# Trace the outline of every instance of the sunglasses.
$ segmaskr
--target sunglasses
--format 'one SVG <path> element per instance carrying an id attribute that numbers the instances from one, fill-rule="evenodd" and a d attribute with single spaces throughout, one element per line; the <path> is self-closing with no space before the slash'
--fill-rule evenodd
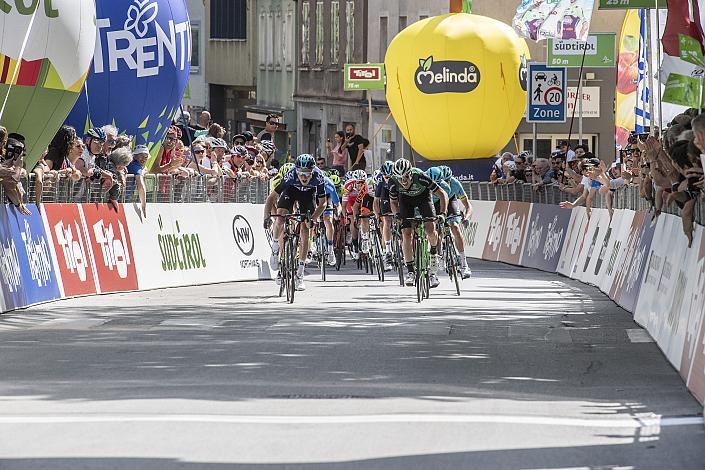
<path id="1" fill-rule="evenodd" d="M 237 140 L 233 143 L 236 145 L 245 145 L 245 141 Z"/>
<path id="2" fill-rule="evenodd" d="M 170 142 L 172 142 L 176 140 L 176 138 L 175 137 L 171 137 L 167 136 L 165 139 L 165 141 Z"/>
<path id="3" fill-rule="evenodd" d="M 194 150 L 193 153 L 196 154 L 201 154 L 205 153 L 205 150 Z"/>
<path id="4" fill-rule="evenodd" d="M 276 121 L 268 121 L 268 124 L 276 126 L 277 126 L 280 124 Z"/>
<path id="5" fill-rule="evenodd" d="M 305 172 L 306 171 L 297 170 L 297 174 L 302 177 L 310 177 L 312 176 L 312 172 L 311 171 Z"/>

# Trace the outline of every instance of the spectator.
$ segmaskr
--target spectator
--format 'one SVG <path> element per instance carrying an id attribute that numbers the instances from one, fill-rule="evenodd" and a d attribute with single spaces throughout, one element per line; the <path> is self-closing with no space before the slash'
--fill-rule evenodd
<path id="1" fill-rule="evenodd" d="M 242 135 L 245 139 L 245 146 L 254 146 L 255 144 L 255 138 L 252 132 L 248 131 L 246 131 L 242 133 Z"/>
<path id="2" fill-rule="evenodd" d="M 208 130 L 211 124 L 211 115 L 207 110 L 203 110 L 200 114 L 198 121 L 198 127 L 202 130 Z"/>
<path id="3" fill-rule="evenodd" d="M 232 143 L 233 147 L 238 145 L 245 146 L 246 144 L 246 137 L 242 134 L 238 134 L 233 137 L 233 139 Z"/>
<path id="4" fill-rule="evenodd" d="M 85 149 L 81 157 L 76 160 L 75 167 L 85 179 L 76 192 L 75 197 L 80 198 L 86 194 L 90 181 L 101 181 L 104 187 L 111 187 L 113 184 L 111 172 L 105 170 L 105 157 L 103 152 L 105 147 L 106 136 L 103 128 L 91 128 L 84 137 L 85 144 Z"/>
<path id="5" fill-rule="evenodd" d="M 264 158 L 262 155 L 258 155 L 255 159 L 254 164 L 251 169 L 251 173 L 254 178 L 258 178 L 264 180 L 269 179 L 269 173 L 266 167 Z"/>
<path id="6" fill-rule="evenodd" d="M 347 124 L 345 130 L 345 137 L 344 144 L 347 150 L 351 165 L 349 169 L 352 171 L 359 169 L 365 170 L 367 165 L 365 153 L 370 142 L 365 138 L 355 133 L 355 124 Z"/>
<path id="7" fill-rule="evenodd" d="M 260 143 L 260 155 L 262 155 L 267 169 L 272 169 L 272 163 L 273 157 L 276 151 L 276 146 L 272 141 L 266 140 L 262 140 Z"/>
<path id="8" fill-rule="evenodd" d="M 232 154 L 231 164 L 233 168 L 233 172 L 237 174 L 238 177 L 243 176 L 248 176 L 250 171 L 250 167 L 247 162 L 248 157 L 249 159 L 249 154 L 246 148 L 242 146 L 236 146 L 233 150 L 233 156 Z"/>
<path id="9" fill-rule="evenodd" d="M 76 158 L 76 144 L 77 138 L 75 129 L 71 126 L 63 125 L 58 131 L 52 140 L 47 150 L 40 158 L 32 171 L 35 176 L 35 199 L 38 209 L 41 210 L 45 179 L 46 178 L 48 184 L 57 183 L 59 177 L 66 176 L 70 177 L 76 182 L 81 176 L 80 172 L 76 170 L 73 164 L 69 158 L 71 151 Z M 81 144 L 80 148 L 82 151 L 83 147 Z"/>
<path id="10" fill-rule="evenodd" d="M 102 129 L 105 135 L 105 141 L 103 150 L 102 155 L 108 155 L 113 151 L 117 144 L 118 130 L 115 126 L 111 125 L 106 125 L 102 127 Z"/>
<path id="11" fill-rule="evenodd" d="M 6 128 L 2 126 L 0 126 L 0 157 L 4 156 L 5 149 L 8 139 L 8 132 Z"/>
<path id="12" fill-rule="evenodd" d="M 23 142 L 17 139 L 8 137 L 4 150 L 3 159 L 0 163 L 0 183 L 4 189 L 5 195 L 18 210 L 21 213 L 28 216 L 32 214 L 23 202 L 25 192 L 21 182 L 22 178 L 26 176 L 26 171 L 23 167 L 23 159 L 25 155 L 25 146 Z"/>
<path id="13" fill-rule="evenodd" d="M 494 162 L 490 176 L 490 181 L 495 184 L 502 181 L 506 180 L 508 175 L 505 174 L 505 164 L 510 161 L 514 161 L 514 155 L 509 152 L 505 152 Z"/>
<path id="14" fill-rule="evenodd" d="M 316 160 L 317 166 L 319 169 L 325 172 L 329 169 L 325 157 L 319 156 Z"/>
<path id="15" fill-rule="evenodd" d="M 548 159 L 544 158 L 537 158 L 532 165 L 533 175 L 533 186 L 535 190 L 542 189 L 544 185 L 551 184 L 553 183 L 552 176 L 550 172 L 550 165 Z"/>
<path id="16" fill-rule="evenodd" d="M 143 216 L 146 217 L 146 188 L 144 180 L 144 175 L 147 173 L 145 168 L 150 155 L 148 147 L 144 145 L 137 145 L 132 153 L 132 161 L 127 167 L 127 175 L 133 175 L 134 179 L 130 187 L 126 187 L 126 192 L 128 199 L 134 190 L 134 186 L 136 186 L 140 203 L 142 210 Z"/>
<path id="17" fill-rule="evenodd" d="M 174 152 L 178 139 L 178 129 L 172 126 L 168 130 L 158 154 L 154 161 L 150 170 L 150 173 L 157 174 L 167 174 L 173 169 L 181 166 L 184 162 L 183 157 L 175 158 L 176 156 Z"/>
<path id="18" fill-rule="evenodd" d="M 131 151 L 127 148 L 123 147 L 113 151 L 108 158 L 109 162 L 106 169 L 112 174 L 113 185 L 108 190 L 108 203 L 117 211 L 119 211 L 119 199 L 126 182 L 125 177 L 126 169 L 127 165 L 131 163 L 132 158 Z"/>
<path id="19" fill-rule="evenodd" d="M 549 171 L 549 175 L 553 183 L 561 183 L 564 178 L 564 173 L 565 167 L 564 160 L 561 154 L 557 156 L 551 158 L 551 167 Z"/>
<path id="20" fill-rule="evenodd" d="M 258 133 L 257 138 L 258 142 L 262 142 L 263 140 L 274 141 L 274 137 L 276 132 L 279 125 L 279 121 L 280 117 L 276 114 L 269 114 L 266 118 L 264 130 Z"/>
<path id="21" fill-rule="evenodd" d="M 334 136 L 335 145 L 333 145 L 329 138 L 326 146 L 332 162 L 332 168 L 338 170 L 339 174 L 342 175 L 346 173 L 348 165 L 347 147 L 345 144 L 345 133 L 341 131 L 337 131 Z"/>
<path id="22" fill-rule="evenodd" d="M 570 149 L 570 143 L 564 140 L 559 142 L 558 149 L 564 161 L 571 161 L 575 160 L 577 156 L 575 152 Z"/>
<path id="23" fill-rule="evenodd" d="M 527 183 L 527 155 L 521 154 L 516 156 L 514 161 L 515 167 L 511 172 L 507 180 L 508 183 Z"/>
<path id="24" fill-rule="evenodd" d="M 211 124 L 208 131 L 208 135 L 210 136 L 218 139 L 222 139 L 225 135 L 225 129 L 220 125 L 216 123 L 212 123 L 214 124 Z"/>
<path id="25" fill-rule="evenodd" d="M 128 135 L 122 134 L 124 135 L 118 135 L 116 139 L 115 147 L 113 150 L 124 147 L 129 149 L 133 147 L 132 146 L 133 137 Z"/>

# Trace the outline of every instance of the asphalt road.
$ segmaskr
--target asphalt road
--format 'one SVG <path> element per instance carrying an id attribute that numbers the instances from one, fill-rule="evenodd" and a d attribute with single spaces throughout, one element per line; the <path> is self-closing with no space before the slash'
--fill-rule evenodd
<path id="1" fill-rule="evenodd" d="M 0 469 L 321 469 L 325 468 L 468 469 L 623 468 L 654 469 L 705 469 L 705 433 L 700 406 L 645 332 L 598 290 L 559 276 L 492 263 L 474 262 L 475 278 L 465 281 L 463 296 L 454 297 L 446 277 L 427 302 L 416 304 L 414 288 L 401 288 L 391 280 L 383 285 L 349 269 L 323 283 L 309 275 L 308 290 L 289 306 L 276 296 L 274 282 L 239 283 L 73 299 L 0 316 Z"/>

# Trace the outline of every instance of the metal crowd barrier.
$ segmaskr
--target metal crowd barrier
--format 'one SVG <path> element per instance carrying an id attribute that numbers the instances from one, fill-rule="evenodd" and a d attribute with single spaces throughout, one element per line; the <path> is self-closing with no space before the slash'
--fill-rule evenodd
<path id="1" fill-rule="evenodd" d="M 236 179 L 206 175 L 195 176 L 187 178 L 177 177 L 170 175 L 145 175 L 146 200 L 150 203 L 196 203 L 200 202 L 223 203 L 264 203 L 269 192 L 269 181 L 258 179 Z M 42 193 L 42 203 L 92 203 L 107 202 L 108 194 L 99 181 L 83 179 L 76 182 L 64 177 L 54 180 L 45 178 Z M 135 176 L 128 174 L 126 184 L 122 189 L 118 201 L 125 203 L 139 201 Z M 25 190 L 24 201 L 28 203 L 36 201 L 35 186 L 35 175 L 32 174 L 21 182 Z M 4 190 L 0 185 L 0 200 L 6 201 Z"/>
<path id="2" fill-rule="evenodd" d="M 530 184 L 526 183 L 500 184 L 493 184 L 489 182 L 467 182 L 462 183 L 470 199 L 486 201 L 513 201 L 548 204 L 559 204 L 563 201 L 575 201 L 578 196 L 561 191 L 558 185 L 545 185 L 537 190 Z M 613 192 L 613 202 L 612 207 L 616 209 L 651 210 L 651 203 L 640 196 L 640 188 L 635 185 L 627 185 Z M 705 225 L 705 201 L 699 199 L 696 203 L 694 218 L 698 224 Z M 607 208 L 607 198 L 597 192 L 594 197 L 592 203 L 593 208 Z M 665 208 L 662 212 L 680 216 L 681 212 L 675 203 Z"/>

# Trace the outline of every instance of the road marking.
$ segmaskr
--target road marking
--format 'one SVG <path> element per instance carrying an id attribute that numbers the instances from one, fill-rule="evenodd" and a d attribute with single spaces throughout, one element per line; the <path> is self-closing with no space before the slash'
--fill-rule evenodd
<path id="1" fill-rule="evenodd" d="M 331 416 L 312 416 L 212 415 L 205 414 L 195 415 L 165 415 L 153 414 L 131 415 L 109 414 L 111 415 L 59 416 L 0 416 L 0 424 L 74 424 L 97 423 L 195 423 L 260 424 L 345 424 L 422 423 L 476 423 L 561 426 L 591 428 L 619 428 L 638 429 L 648 427 L 666 427 L 704 425 L 703 417 L 657 417 L 606 419 L 566 418 L 531 416 L 456 415 L 432 414 L 347 415 Z"/>

